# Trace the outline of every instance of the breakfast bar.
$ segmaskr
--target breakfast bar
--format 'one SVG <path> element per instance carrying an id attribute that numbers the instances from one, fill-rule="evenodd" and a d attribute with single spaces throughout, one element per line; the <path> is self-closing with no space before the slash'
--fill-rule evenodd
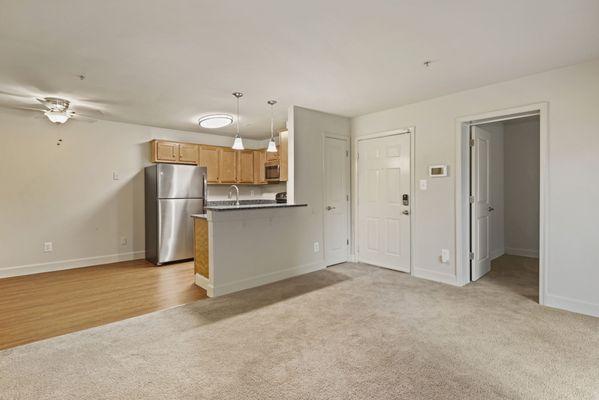
<path id="1" fill-rule="evenodd" d="M 240 204 L 208 204 L 205 214 L 194 214 L 194 235 L 195 283 L 206 290 L 208 296 L 213 297 L 254 287 L 320 269 L 322 265 L 296 265 L 294 254 L 298 250 L 294 244 L 293 233 L 296 219 L 301 218 L 300 210 L 308 205 L 267 202 L 257 203 L 242 203 Z"/>

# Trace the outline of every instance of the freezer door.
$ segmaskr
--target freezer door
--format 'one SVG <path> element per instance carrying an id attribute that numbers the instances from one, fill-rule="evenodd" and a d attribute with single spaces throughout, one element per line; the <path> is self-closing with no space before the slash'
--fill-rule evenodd
<path id="1" fill-rule="evenodd" d="M 158 264 L 174 261 L 194 258 L 193 231 L 193 221 L 192 214 L 198 214 L 202 213 L 203 207 L 203 199 L 160 199 L 158 202 Z"/>
<path id="2" fill-rule="evenodd" d="M 204 198 L 205 184 L 206 167 L 200 167 L 189 165 L 163 164 L 157 164 L 157 181 L 158 185 L 157 192 L 158 199 L 193 198 Z"/>

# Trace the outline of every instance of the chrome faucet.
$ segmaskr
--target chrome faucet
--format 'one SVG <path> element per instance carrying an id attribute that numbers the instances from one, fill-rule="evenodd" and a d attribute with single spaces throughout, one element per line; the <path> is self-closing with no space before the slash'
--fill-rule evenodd
<path id="1" fill-rule="evenodd" d="M 235 189 L 236 191 L 236 204 L 234 205 L 238 206 L 240 205 L 239 198 L 239 189 L 237 185 L 231 185 L 229 189 L 228 196 L 228 197 L 230 200 L 232 196 L 231 193 L 232 189 Z"/>

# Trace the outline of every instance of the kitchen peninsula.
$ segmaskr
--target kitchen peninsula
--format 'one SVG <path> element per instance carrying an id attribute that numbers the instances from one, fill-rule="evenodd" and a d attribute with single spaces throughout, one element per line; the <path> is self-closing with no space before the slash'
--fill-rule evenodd
<path id="1" fill-rule="evenodd" d="M 296 224 L 294 223 L 300 215 L 301 210 L 307 204 L 294 204 L 267 202 L 247 202 L 241 201 L 239 205 L 231 204 L 208 204 L 206 214 L 194 214 L 195 283 L 207 291 L 208 296 L 212 297 L 247 289 L 294 276 L 321 269 L 322 265 L 297 265 L 294 254 L 298 251 L 293 235 Z"/>

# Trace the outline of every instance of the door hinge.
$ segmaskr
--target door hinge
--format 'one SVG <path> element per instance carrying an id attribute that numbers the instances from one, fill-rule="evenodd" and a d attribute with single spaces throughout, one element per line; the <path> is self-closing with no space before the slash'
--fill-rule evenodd
<path id="1" fill-rule="evenodd" d="M 474 196 L 469 196 L 469 201 L 472 205 L 475 201 Z"/>
<path id="2" fill-rule="evenodd" d="M 350 194 L 346 195 L 346 201 L 349 201 L 350 200 L 349 195 Z"/>
<path id="3" fill-rule="evenodd" d="M 474 260 L 474 254 L 473 252 L 469 252 L 469 260 Z"/>
<path id="4" fill-rule="evenodd" d="M 346 157 L 349 157 L 349 150 L 346 150 Z"/>
<path id="5" fill-rule="evenodd" d="M 475 145 L 475 141 L 474 139 L 470 139 L 470 147 L 474 147 Z"/>
<path id="6" fill-rule="evenodd" d="M 346 242 L 347 245 L 349 245 L 349 239 L 347 239 Z"/>
<path id="7" fill-rule="evenodd" d="M 361 158 L 360 157 L 359 153 L 357 153 L 357 159 Z"/>

